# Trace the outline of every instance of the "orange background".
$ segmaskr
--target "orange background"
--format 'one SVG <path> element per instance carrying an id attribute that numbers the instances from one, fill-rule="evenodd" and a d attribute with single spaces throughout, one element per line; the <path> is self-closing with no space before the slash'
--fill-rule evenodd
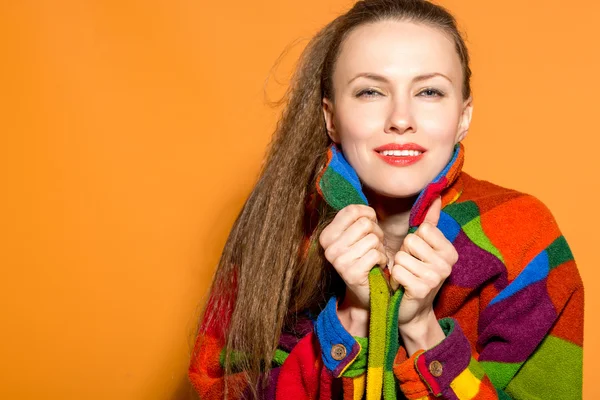
<path id="1" fill-rule="evenodd" d="M 270 71 L 281 52 L 296 40 L 309 38 L 316 30 L 352 4 L 341 0 L 275 0 L 223 2 L 202 0 L 92 1 L 0 1 L 0 101 L 2 212 L 0 303 L 2 308 L 0 399 L 187 399 L 190 393 L 186 372 L 197 316 L 226 236 L 253 184 L 280 109 L 267 106 L 262 88 L 267 77 L 267 99 L 277 100 L 287 82 L 289 71 L 306 40 L 294 44 L 279 68 Z M 505 1 L 449 0 L 440 2 L 454 12 L 466 33 L 473 61 L 474 119 L 466 144 L 466 171 L 477 177 L 534 194 L 549 206 L 572 247 L 586 286 L 585 399 L 600 398 L 600 369 L 594 367 L 600 348 L 594 334 L 599 329 L 600 281 L 595 250 L 598 225 L 598 106 L 600 59 L 597 52 L 599 3 L 589 0 L 571 7 L 558 0 Z"/>

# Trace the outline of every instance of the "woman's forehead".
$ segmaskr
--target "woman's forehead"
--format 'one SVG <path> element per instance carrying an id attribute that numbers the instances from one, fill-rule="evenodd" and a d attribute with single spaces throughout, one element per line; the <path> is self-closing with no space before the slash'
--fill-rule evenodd
<path id="1" fill-rule="evenodd" d="M 461 74 L 461 64 L 453 42 L 446 34 L 439 29 L 427 25 L 403 21 L 387 20 L 361 26 L 353 30 L 347 37 L 341 47 L 339 56 L 336 62 L 334 77 L 338 84 L 345 84 L 357 74 L 367 72 L 379 74 L 394 79 L 409 79 L 414 76 L 427 73 L 438 72 L 449 76 L 453 82 L 458 82 Z"/>

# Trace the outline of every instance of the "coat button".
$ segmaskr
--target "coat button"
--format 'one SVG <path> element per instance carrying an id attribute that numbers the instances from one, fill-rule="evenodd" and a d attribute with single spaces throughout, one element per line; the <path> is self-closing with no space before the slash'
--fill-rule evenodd
<path id="1" fill-rule="evenodd" d="M 441 376 L 443 372 L 443 368 L 442 364 L 439 361 L 435 360 L 429 364 L 429 370 L 431 374 L 435 377 L 437 377 Z"/>
<path id="2" fill-rule="evenodd" d="M 343 360 L 346 356 L 347 351 L 346 350 L 345 346 L 341 344 L 335 344 L 337 345 L 333 345 L 331 351 L 331 355 L 334 359 L 338 361 Z"/>

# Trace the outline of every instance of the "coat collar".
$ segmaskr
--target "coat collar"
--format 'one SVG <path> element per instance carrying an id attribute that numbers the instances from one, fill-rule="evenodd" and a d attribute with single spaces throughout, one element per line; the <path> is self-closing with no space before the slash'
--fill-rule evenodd
<path id="1" fill-rule="evenodd" d="M 321 197 L 333 208 L 338 211 L 350 204 L 361 204 L 368 205 L 368 201 L 362 189 L 360 181 L 356 172 L 347 161 L 338 146 L 334 143 L 328 148 L 327 157 L 327 163 L 317 178 L 316 188 Z M 417 227 L 422 223 L 429 207 L 436 197 L 442 196 L 442 208 L 456 201 L 462 192 L 463 184 L 460 178 L 464 161 L 464 145 L 460 142 L 455 145 L 451 159 L 444 168 L 419 194 L 411 209 L 409 221 L 409 229 Z"/>

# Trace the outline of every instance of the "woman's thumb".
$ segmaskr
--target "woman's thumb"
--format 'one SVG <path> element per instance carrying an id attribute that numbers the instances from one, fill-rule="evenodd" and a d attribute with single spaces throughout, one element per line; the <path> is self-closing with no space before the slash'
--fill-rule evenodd
<path id="1" fill-rule="evenodd" d="M 440 196 L 438 196 L 431 204 L 426 214 L 423 222 L 427 222 L 435 226 L 437 226 L 439 220 L 441 209 L 442 202 Z"/>

